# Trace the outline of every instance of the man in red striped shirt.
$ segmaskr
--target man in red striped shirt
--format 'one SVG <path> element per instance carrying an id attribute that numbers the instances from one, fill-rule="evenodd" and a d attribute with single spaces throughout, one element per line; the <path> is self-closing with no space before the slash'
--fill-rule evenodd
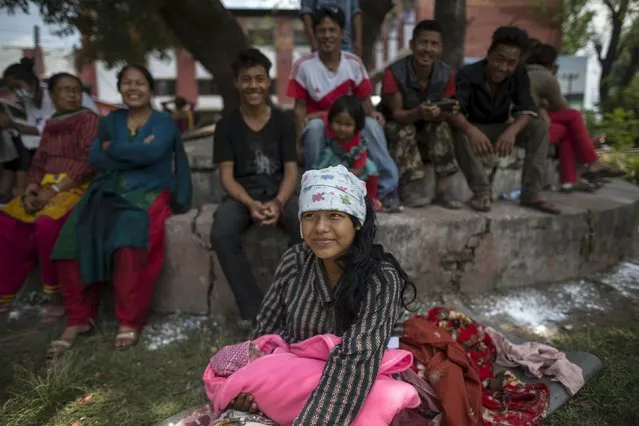
<path id="1" fill-rule="evenodd" d="M 325 146 L 325 127 L 321 115 L 329 109 L 335 100 L 345 95 L 354 95 L 361 101 L 367 116 L 362 136 L 367 141 L 370 158 L 376 165 L 380 173 L 378 196 L 386 210 L 399 210 L 396 192 L 398 183 L 398 175 L 397 166 L 389 154 L 383 128 L 384 120 L 382 115 L 373 108 L 370 98 L 373 92 L 373 87 L 363 64 L 355 54 L 340 51 L 340 43 L 343 36 L 345 21 L 344 13 L 338 6 L 326 5 L 317 10 L 313 16 L 314 29 L 316 36 L 318 51 L 299 59 L 292 68 L 287 95 L 295 99 L 294 113 L 297 136 L 303 143 L 305 169 L 311 169 L 315 167 Z"/>
<path id="2" fill-rule="evenodd" d="M 448 178 L 459 171 L 455 156 L 455 138 L 464 136 L 454 131 L 450 125 L 452 121 L 462 119 L 457 102 L 453 101 L 455 94 L 455 81 L 454 74 L 450 67 L 440 60 L 443 49 L 443 30 L 441 24 L 433 20 L 424 20 L 415 26 L 410 44 L 413 54 L 392 64 L 386 69 L 383 79 L 384 104 L 388 107 L 391 120 L 385 127 L 391 155 L 397 163 L 400 174 L 400 184 L 399 193 L 403 204 L 412 207 L 421 207 L 428 203 L 426 192 L 427 184 L 423 167 L 426 155 L 433 164 L 435 171 L 435 197 L 433 202 L 447 208 L 456 209 L 463 207 L 448 190 Z M 439 102 L 449 101 L 446 107 Z"/>

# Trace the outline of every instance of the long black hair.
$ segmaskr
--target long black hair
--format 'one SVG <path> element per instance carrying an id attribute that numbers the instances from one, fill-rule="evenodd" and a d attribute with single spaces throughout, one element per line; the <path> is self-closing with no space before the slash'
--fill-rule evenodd
<path id="1" fill-rule="evenodd" d="M 3 79 L 5 82 L 9 79 L 12 78 L 12 79 L 24 81 L 29 84 L 36 84 L 39 80 L 37 76 L 34 71 L 34 67 L 35 63 L 31 58 L 22 58 L 20 62 L 12 64 L 5 69 L 3 73 Z"/>
<path id="2" fill-rule="evenodd" d="M 382 245 L 374 243 L 377 230 L 376 215 L 371 201 L 367 195 L 366 200 L 366 219 L 360 229 L 356 234 L 350 249 L 336 261 L 344 272 L 339 281 L 335 302 L 336 318 L 336 334 L 341 336 L 356 320 L 361 305 L 366 295 L 368 284 L 372 278 L 379 270 L 383 263 L 389 263 L 395 268 L 403 282 L 401 295 L 403 308 L 409 309 L 409 305 L 415 301 L 417 295 L 415 286 L 394 256 L 390 253 L 384 251 Z M 354 227 L 360 226 L 358 220 L 351 216 Z"/>
<path id="3" fill-rule="evenodd" d="M 364 129 L 366 116 L 362 103 L 358 98 L 352 95 L 345 95 L 334 101 L 328 113 L 328 119 L 330 124 L 337 116 L 344 112 L 348 114 L 354 119 L 356 128 L 356 133 L 360 133 Z"/>
<path id="4" fill-rule="evenodd" d="M 541 43 L 536 45 L 531 49 L 530 54 L 527 59 L 526 63 L 530 65 L 540 65 L 546 68 L 550 69 L 554 66 L 558 56 L 558 52 L 556 48 L 549 44 L 545 43 Z"/>

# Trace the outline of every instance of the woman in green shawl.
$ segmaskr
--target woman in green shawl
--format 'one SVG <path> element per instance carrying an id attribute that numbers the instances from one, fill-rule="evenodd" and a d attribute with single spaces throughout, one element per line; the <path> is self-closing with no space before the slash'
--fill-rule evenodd
<path id="1" fill-rule="evenodd" d="M 110 113 L 100 124 L 99 134 L 90 151 L 90 161 L 98 173 L 85 195 L 78 204 L 61 233 L 52 256 L 57 261 L 62 293 L 64 297 L 68 323 L 60 338 L 51 344 L 52 356 L 68 350 L 78 335 L 90 331 L 96 321 L 99 283 L 112 283 L 115 295 L 115 313 L 120 326 L 115 338 L 116 348 L 126 348 L 137 344 L 141 330 L 145 324 L 154 288 L 164 263 L 164 223 L 175 212 L 181 213 L 188 210 L 192 192 L 190 172 L 182 141 L 170 114 L 153 110 L 150 103 L 154 84 L 153 78 L 145 67 L 128 64 L 118 75 L 118 88 L 127 107 Z"/>

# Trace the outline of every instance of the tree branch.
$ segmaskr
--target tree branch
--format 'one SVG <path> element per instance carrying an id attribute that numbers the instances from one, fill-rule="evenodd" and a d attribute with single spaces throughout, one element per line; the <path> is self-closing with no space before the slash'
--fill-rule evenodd
<path id="1" fill-rule="evenodd" d="M 444 52 L 441 59 L 454 69 L 458 69 L 463 66 L 464 58 L 464 50 L 466 30 L 466 0 L 437 0 L 435 3 L 435 19 L 442 23 L 445 35 L 444 40 Z"/>
<path id="2" fill-rule="evenodd" d="M 29 0 L 0 0 L 0 9 L 7 9 L 10 14 L 14 14 L 17 9 L 18 9 L 24 13 L 28 13 L 29 9 Z"/>
<path id="3" fill-rule="evenodd" d="M 618 12 L 616 8 L 614 2 L 613 4 L 612 0 L 602 0 L 603 3 L 607 6 L 610 11 L 612 15 L 612 20 L 616 19 L 616 16 Z"/>
<path id="4" fill-rule="evenodd" d="M 391 0 L 360 0 L 360 7 L 363 13 L 363 62 L 368 66 L 373 65 L 374 57 L 374 45 L 378 38 L 382 24 L 383 24 L 386 16 L 394 7 L 394 2 Z"/>
<path id="5" fill-rule="evenodd" d="M 603 51 L 603 47 L 601 41 L 599 40 L 593 40 L 593 44 L 597 55 L 597 58 L 601 65 L 602 63 L 603 65 L 604 59 L 602 55 Z"/>
<path id="6" fill-rule="evenodd" d="M 224 100 L 224 111 L 237 107 L 238 100 L 234 85 L 234 76 L 230 65 L 235 59 L 238 52 L 248 47 L 246 36 L 234 17 L 223 5 L 220 0 L 165 0 L 159 8 L 159 12 L 168 28 L 172 30 L 188 51 L 212 74 L 222 96 Z"/>

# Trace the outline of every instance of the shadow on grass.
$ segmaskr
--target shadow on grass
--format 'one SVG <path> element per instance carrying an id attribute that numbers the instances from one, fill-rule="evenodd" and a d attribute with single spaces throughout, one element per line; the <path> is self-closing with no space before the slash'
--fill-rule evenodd
<path id="1" fill-rule="evenodd" d="M 201 377 L 211 352 L 214 340 L 208 331 L 194 331 L 187 340 L 171 344 L 152 352 L 142 345 L 126 351 L 112 350 L 112 336 L 98 335 L 79 340 L 73 350 L 58 361 L 49 372 L 43 368 L 36 372 L 27 365 L 18 364 L 13 367 L 13 378 L 0 413 L 3 426 L 42 425 L 50 426 L 89 425 L 151 425 L 188 407 L 204 402 Z"/>
<path id="2" fill-rule="evenodd" d="M 44 426 L 131 425 L 139 426 L 152 425 L 185 409 L 205 402 L 202 387 L 201 377 L 214 345 L 222 344 L 211 332 L 204 330 L 192 331 L 187 340 L 176 342 L 151 352 L 142 345 L 127 351 L 120 352 L 112 349 L 112 335 L 96 335 L 78 341 L 74 349 L 57 363 L 52 371 L 34 370 L 38 354 L 25 355 L 12 367 L 4 368 L 4 375 L 11 378 L 0 412 L 2 426 L 40 425 Z M 566 426 L 639 425 L 639 404 L 635 401 L 639 392 L 639 327 L 619 328 L 605 326 L 585 331 L 567 333 L 556 338 L 554 344 L 565 351 L 578 350 L 593 352 L 603 360 L 603 371 L 545 423 L 552 426 Z M 32 339 L 29 346 L 35 346 Z"/>
<path id="3" fill-rule="evenodd" d="M 584 331 L 565 334 L 555 339 L 554 344 L 565 351 L 578 350 L 591 352 L 597 355 L 603 362 L 603 368 L 599 375 L 590 382 L 572 399 L 555 413 L 545 424 L 553 426 L 566 426 L 639 425 L 639 404 L 636 399 L 639 394 L 639 327 L 628 328 L 599 327 Z"/>

